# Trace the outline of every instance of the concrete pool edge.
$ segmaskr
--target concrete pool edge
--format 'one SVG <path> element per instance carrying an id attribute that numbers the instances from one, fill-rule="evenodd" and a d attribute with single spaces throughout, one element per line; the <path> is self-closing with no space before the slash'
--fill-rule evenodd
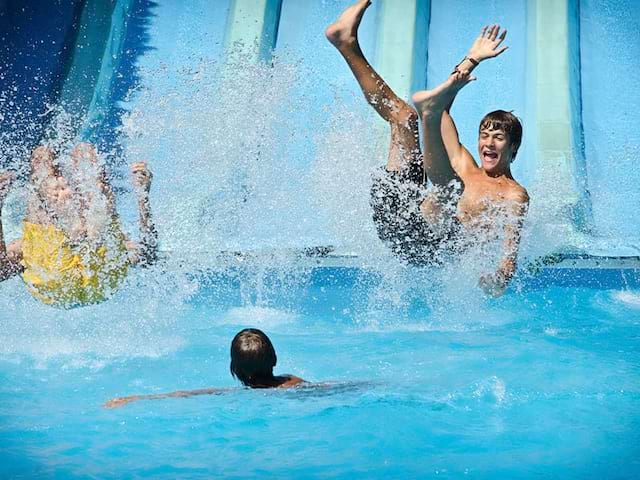
<path id="1" fill-rule="evenodd" d="M 339 249 L 329 246 L 322 247 L 271 249 L 236 251 L 231 250 L 190 252 L 189 263 L 209 265 L 213 268 L 220 266 L 242 265 L 261 259 L 268 259 L 270 264 L 275 267 L 274 262 L 289 265 L 317 267 L 362 267 L 365 261 L 362 257 L 352 251 Z M 525 259 L 522 263 L 522 267 L 537 265 L 541 267 L 559 269 L 640 269 L 640 255 L 594 255 L 586 253 L 553 253 L 533 260 Z M 168 260 L 174 256 L 172 251 L 165 250 L 160 253 L 161 258 Z"/>
<path id="2" fill-rule="evenodd" d="M 266 278 L 288 272 L 300 272 L 303 283 L 319 285 L 339 285 L 347 288 L 359 281 L 375 280 L 385 276 L 384 270 L 367 259 L 347 251 L 331 251 L 325 248 L 264 250 L 251 252 L 195 252 L 187 259 L 177 259 L 166 251 L 161 254 L 161 263 L 165 262 L 174 266 L 178 265 L 180 271 L 204 280 L 204 284 L 214 284 L 227 278 L 249 278 L 257 275 Z M 535 290 L 553 286 L 557 287 L 607 289 L 640 289 L 640 256 L 598 256 L 581 253 L 560 253 L 523 261 L 509 290 L 520 291 Z"/>

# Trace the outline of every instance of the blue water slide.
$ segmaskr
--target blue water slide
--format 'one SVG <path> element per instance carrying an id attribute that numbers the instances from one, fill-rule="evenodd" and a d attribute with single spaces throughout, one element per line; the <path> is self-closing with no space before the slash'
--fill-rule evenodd
<path id="1" fill-rule="evenodd" d="M 640 226 L 637 207 L 640 203 L 640 192 L 636 176 L 640 151 L 640 73 L 637 68 L 637 51 L 640 44 L 640 3 L 633 0 L 621 0 L 614 2 L 603 0 L 582 0 L 580 4 L 581 76 L 586 162 L 588 173 L 588 190 L 592 199 L 595 231 L 598 235 L 618 239 L 618 244 L 635 246 L 636 256 L 640 242 Z"/>
<path id="2" fill-rule="evenodd" d="M 77 27 L 85 2 L 78 0 L 52 2 L 48 0 L 16 0 L 9 2 L 0 2 L 0 134 L 2 141 L 0 152 L 0 167 L 24 168 L 28 151 L 41 139 L 48 119 L 49 106 L 57 101 L 69 67 L 69 58 L 72 54 L 77 36 Z"/>
<path id="3" fill-rule="evenodd" d="M 88 0 L 55 5 L 57 25 L 45 28 L 43 11 L 30 2 L 24 13 L 6 3 L 0 4 L 3 32 L 12 48 L 3 50 L 3 63 L 9 66 L 2 77 L 4 95 L 10 85 L 37 90 L 37 95 L 16 96 L 29 110 L 42 111 L 46 99 L 56 99 L 84 117 L 77 138 L 95 141 L 107 149 L 119 145 L 122 121 L 130 111 L 157 109 L 156 126 L 163 122 L 169 134 L 146 143 L 133 141 L 125 150 L 134 157 L 151 157 L 159 178 L 174 178 L 174 186 L 161 192 L 161 198 L 192 198 L 182 207 L 202 210 L 220 201 L 220 195 L 234 197 L 235 205 L 220 216 L 234 217 L 236 233 L 247 231 L 266 236 L 290 229 L 305 224 L 308 229 L 325 230 L 328 219 L 319 211 L 313 220 L 305 217 L 307 185 L 294 183 L 313 167 L 331 111 L 339 107 L 365 112 L 368 107 L 343 60 L 323 37 L 323 30 L 351 1 L 231 0 L 174 2 L 166 0 Z M 397 2 L 375 1 L 362 24 L 360 39 L 365 54 L 401 96 L 407 98 L 411 90 L 437 85 L 466 52 L 470 41 L 486 22 L 498 22 L 509 29 L 509 51 L 499 59 L 482 65 L 476 72 L 479 81 L 462 91 L 452 111 L 464 143 L 474 154 L 480 117 L 492 109 L 513 110 L 523 121 L 525 134 L 513 174 L 541 198 L 557 195 L 556 204 L 568 197 L 569 222 L 581 229 L 637 242 L 639 228 L 629 220 L 637 191 L 630 184 L 632 165 L 640 144 L 634 128 L 639 95 L 629 89 L 624 105 L 618 101 L 609 76 L 623 84 L 632 75 L 612 51 L 625 53 L 625 45 L 638 44 L 638 8 L 633 1 L 616 3 L 615 26 L 606 14 L 613 7 L 603 0 L 570 0 L 560 3 L 495 0 L 488 4 L 462 0 L 443 2 L 422 0 L 404 3 L 406 16 Z M 281 167 L 290 186 L 277 193 L 292 196 L 285 205 L 290 216 L 274 215 L 273 227 L 256 228 L 262 219 L 244 213 L 244 223 L 234 211 L 253 207 L 247 199 L 265 194 L 255 182 L 275 179 L 241 174 L 225 179 L 237 185 L 216 191 L 202 177 L 194 183 L 187 179 L 180 156 L 212 155 L 216 125 L 189 125 L 201 121 L 209 104 L 189 105 L 201 89 L 210 91 L 211 107 L 232 91 L 222 67 L 239 40 L 257 45 L 257 55 L 244 57 L 250 62 L 271 62 L 272 50 L 277 57 L 274 75 L 282 74 L 277 62 L 298 65 L 291 73 L 301 77 L 286 87 L 292 105 L 276 106 L 269 126 L 259 122 L 264 142 L 242 137 L 237 145 L 244 145 L 265 168 Z M 372 164 L 384 162 L 388 131 L 371 125 L 378 142 Z M 222 84 L 219 90 L 196 81 L 207 67 Z M 44 71 L 45 79 L 29 80 L 20 69 Z M 32 46 L 56 35 L 45 51 Z M 405 54 L 408 76 L 397 65 Z M 247 126 L 253 121 L 251 108 L 246 110 Z M 241 110 L 243 98 L 228 106 Z M 177 245 L 186 239 L 179 234 L 172 244 Z M 414 33 L 398 40 L 408 27 Z M 40 133 L 32 128 L 33 144 Z M 269 130 L 281 122 L 281 131 Z M 195 81 L 185 84 L 185 74 Z M 230 164 L 230 154 L 220 150 Z M 194 112 L 180 112 L 181 105 Z"/>

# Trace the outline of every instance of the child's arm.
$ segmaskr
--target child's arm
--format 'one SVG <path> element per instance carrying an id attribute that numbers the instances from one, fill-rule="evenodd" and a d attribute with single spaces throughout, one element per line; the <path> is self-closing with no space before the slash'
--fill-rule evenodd
<path id="1" fill-rule="evenodd" d="M 224 393 L 230 389 L 212 388 L 208 388 L 204 389 L 200 389 L 184 391 L 183 390 L 160 394 L 138 395 L 114 398 L 103 405 L 104 408 L 117 408 L 134 401 L 145 400 L 154 400 L 168 398 L 183 398 L 202 395 L 212 395 Z"/>
<path id="2" fill-rule="evenodd" d="M 21 248 L 12 248 L 20 243 L 15 241 L 8 249 L 5 243 L 2 222 L 2 211 L 5 200 L 10 190 L 11 185 L 15 179 L 15 175 L 10 172 L 0 172 L 0 281 L 6 280 L 16 275 L 21 272 L 22 268 L 20 261 Z"/>
<path id="3" fill-rule="evenodd" d="M 149 194 L 152 180 L 152 174 L 145 162 L 138 162 L 131 165 L 131 172 L 134 186 L 136 190 L 138 206 L 140 230 L 140 243 L 131 245 L 130 249 L 133 255 L 132 263 L 147 266 L 154 264 L 157 260 L 158 242 L 158 236 L 156 228 L 152 220 Z"/>

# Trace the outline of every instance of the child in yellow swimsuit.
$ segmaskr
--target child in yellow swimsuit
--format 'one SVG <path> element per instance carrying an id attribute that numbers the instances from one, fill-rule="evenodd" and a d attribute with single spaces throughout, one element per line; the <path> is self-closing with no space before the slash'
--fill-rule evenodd
<path id="1" fill-rule="evenodd" d="M 40 225 L 24 221 L 23 226 L 22 253 L 22 264 L 24 268 L 22 277 L 32 295 L 46 304 L 67 307 L 99 303 L 105 300 L 115 292 L 127 274 L 129 261 L 124 237 L 115 224 L 111 245 L 102 244 L 96 247 L 73 246 L 63 231 L 52 225 Z"/>
<path id="2" fill-rule="evenodd" d="M 0 225 L 0 281 L 20 272 L 30 294 L 42 302 L 55 307 L 70 308 L 99 303 L 109 298 L 118 288 L 126 276 L 130 265 L 141 262 L 149 264 L 155 260 L 157 245 L 157 235 L 150 218 L 149 197 L 151 174 L 144 163 L 133 164 L 132 171 L 135 185 L 138 189 L 142 244 L 137 245 L 127 241 L 119 225 L 112 190 L 102 174 L 98 176 L 97 186 L 90 195 L 82 195 L 83 186 L 69 184 L 55 166 L 53 151 L 40 147 L 33 152 L 31 182 L 34 192 L 35 201 L 31 202 L 28 215 L 23 224 L 23 238 L 5 248 Z M 97 166 L 97 154 L 91 145 L 81 144 L 72 151 L 72 164 L 77 170 L 84 160 Z M 0 173 L 0 209 L 13 178 L 8 173 Z M 89 207 L 99 196 L 104 206 L 105 220 L 87 218 L 95 212 Z M 92 236 L 86 224 L 92 220 L 94 224 Z"/>

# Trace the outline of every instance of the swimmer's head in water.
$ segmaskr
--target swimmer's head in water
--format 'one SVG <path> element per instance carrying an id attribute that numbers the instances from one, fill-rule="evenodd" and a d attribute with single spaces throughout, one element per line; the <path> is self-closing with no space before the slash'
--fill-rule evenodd
<path id="1" fill-rule="evenodd" d="M 485 170 L 490 171 L 508 167 L 510 163 L 514 160 L 521 143 L 522 137 L 522 126 L 517 117 L 510 112 L 499 110 L 487 113 L 480 123 L 479 131 L 478 150 L 482 165 Z"/>
<path id="2" fill-rule="evenodd" d="M 233 338 L 231 345 L 231 362 L 230 366 L 231 374 L 247 386 L 254 386 L 257 380 L 273 377 L 273 370 L 277 361 L 275 350 L 270 340 L 265 333 L 257 329 L 249 328 L 241 331 Z"/>

